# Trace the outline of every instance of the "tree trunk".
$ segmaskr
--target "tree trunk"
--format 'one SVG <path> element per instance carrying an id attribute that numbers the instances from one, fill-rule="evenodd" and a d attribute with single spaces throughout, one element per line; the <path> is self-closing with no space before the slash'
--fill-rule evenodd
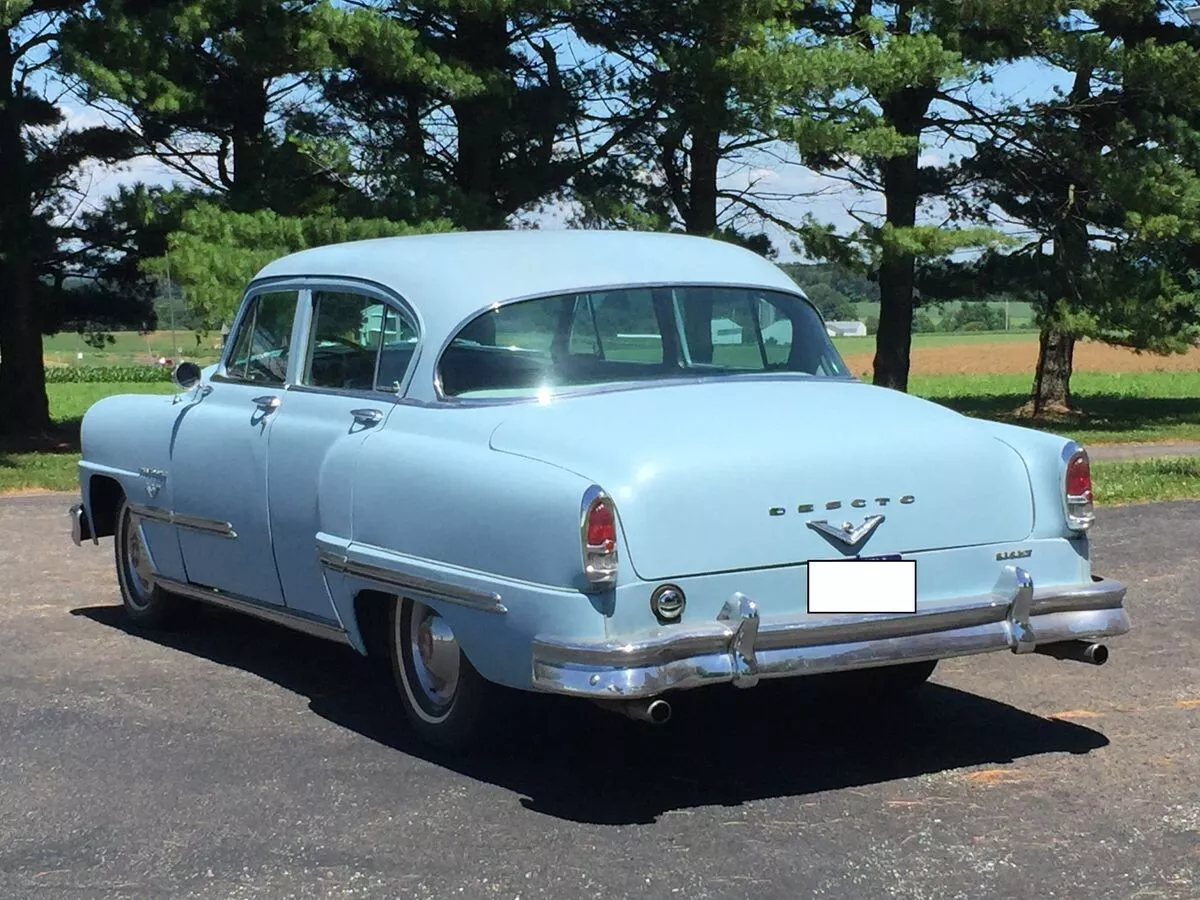
<path id="1" fill-rule="evenodd" d="M 266 132 L 266 122 L 269 104 L 264 81 L 250 74 L 236 89 L 234 104 L 235 111 L 231 139 L 233 158 L 233 184 L 230 190 L 230 204 L 233 209 L 243 212 L 252 212 L 269 206 L 267 185 L 268 181 L 267 162 L 269 144 Z"/>
<path id="2" fill-rule="evenodd" d="M 1062 193 L 1055 207 L 1060 212 L 1052 231 L 1052 276 L 1049 281 L 1051 294 L 1047 299 L 1041 320 L 1040 346 L 1030 406 L 1033 415 L 1062 414 L 1075 410 L 1070 391 L 1075 335 L 1068 328 L 1068 311 L 1084 303 L 1083 289 L 1090 266 L 1090 239 L 1086 224 L 1089 193 L 1087 184 L 1061 183 Z M 1090 59 L 1086 57 L 1078 61 L 1070 98 L 1076 109 L 1081 110 L 1079 125 L 1085 132 L 1090 126 L 1090 112 L 1085 103 L 1090 96 L 1093 67 Z"/>
<path id="3" fill-rule="evenodd" d="M 885 242 L 880 267 L 880 314 L 872 383 L 907 392 L 914 307 L 915 255 Z M 880 101 L 883 120 L 900 134 L 913 141 L 911 152 L 884 160 L 881 165 L 887 224 L 894 230 L 911 229 L 915 224 L 920 195 L 919 176 L 919 138 L 926 125 L 928 109 L 934 97 L 936 84 L 903 87 Z M 895 34 L 909 35 L 913 28 L 913 2 L 902 0 L 896 5 Z"/>
<path id="4" fill-rule="evenodd" d="M 1039 352 L 1032 398 L 1032 412 L 1034 416 L 1065 413 L 1073 409 L 1070 391 L 1070 379 L 1073 366 L 1074 336 L 1052 324 L 1045 324 L 1041 330 Z"/>
<path id="5" fill-rule="evenodd" d="M 718 229 L 717 214 L 718 171 L 720 157 L 721 122 L 718 114 L 706 105 L 700 109 L 698 119 L 692 130 L 692 139 L 690 151 L 690 176 L 688 190 L 688 208 L 683 211 L 686 233 L 705 236 L 715 235 Z"/>
<path id="6" fill-rule="evenodd" d="M 464 205 L 457 215 L 468 228 L 503 228 L 507 219 L 501 181 L 502 164 L 505 151 L 504 136 L 507 108 L 511 102 L 503 89 L 490 88 L 451 104 L 456 119 L 457 139 L 456 182 Z M 452 56 L 465 62 L 489 80 L 506 68 L 510 39 L 506 15 L 489 12 L 459 14 L 455 24 Z"/>
<path id="7" fill-rule="evenodd" d="M 13 73 L 12 36 L 7 29 L 0 32 L 0 156 L 6 173 L 0 180 L 0 433 L 30 436 L 48 432 L 51 426 L 45 380 L 42 336 L 35 295 L 36 280 L 32 231 L 32 200 L 19 111 L 13 101 Z"/>
<path id="8" fill-rule="evenodd" d="M 880 294 L 880 313 L 874 361 L 873 383 L 902 391 L 907 391 L 914 306 L 915 255 L 886 243 L 883 248 L 879 274 Z M 915 151 L 883 161 L 882 168 L 887 223 L 898 230 L 914 227 L 919 199 L 918 178 L 918 155 Z M 902 133 L 912 136 L 919 135 L 927 103 L 921 105 L 918 116 L 910 98 L 891 105 L 895 113 L 889 117 Z"/>

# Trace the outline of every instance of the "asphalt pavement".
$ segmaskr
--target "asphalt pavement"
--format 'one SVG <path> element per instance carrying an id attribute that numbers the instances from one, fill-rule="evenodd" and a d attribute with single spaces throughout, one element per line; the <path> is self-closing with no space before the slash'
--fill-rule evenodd
<path id="1" fill-rule="evenodd" d="M 185 633 L 136 634 L 121 616 L 109 541 L 76 549 L 69 540 L 65 495 L 0 499 L 0 898 L 195 897 L 781 898 L 1200 897 L 1200 502 L 1102 509 L 1094 533 L 1097 571 L 1127 582 L 1133 631 L 1110 642 L 1111 660 L 1103 667 L 1002 653 L 942 663 L 919 699 L 907 706 L 870 703 L 824 682 L 685 694 L 668 725 L 656 729 L 577 702 L 539 697 L 522 704 L 490 757 L 456 761 L 422 748 L 407 736 L 385 683 L 351 650 L 215 610 Z"/>

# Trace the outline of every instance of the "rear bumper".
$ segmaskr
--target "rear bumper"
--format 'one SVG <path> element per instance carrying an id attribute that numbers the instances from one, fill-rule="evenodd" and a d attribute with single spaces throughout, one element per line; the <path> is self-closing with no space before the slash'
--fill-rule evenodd
<path id="1" fill-rule="evenodd" d="M 1131 627 L 1123 604 L 1126 588 L 1113 580 L 1095 579 L 1091 584 L 1037 591 L 1027 571 L 1010 565 L 991 594 L 963 599 L 933 612 L 907 616 L 848 616 L 816 623 L 761 621 L 754 600 L 736 593 L 711 625 L 661 629 L 646 638 L 623 642 L 582 643 L 538 636 L 532 644 L 532 681 L 535 690 L 600 699 L 637 699 L 721 682 L 749 688 L 763 678 L 781 678 L 1006 650 L 1020 654 L 1031 653 L 1040 645 L 1121 635 Z"/>

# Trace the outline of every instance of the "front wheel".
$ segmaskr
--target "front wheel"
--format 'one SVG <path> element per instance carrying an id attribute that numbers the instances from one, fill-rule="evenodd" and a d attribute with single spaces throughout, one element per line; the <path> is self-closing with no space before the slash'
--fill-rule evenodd
<path id="1" fill-rule="evenodd" d="M 168 628 L 182 623 L 185 611 L 189 609 L 187 600 L 165 590 L 155 583 L 148 550 L 137 518 L 123 497 L 116 512 L 117 525 L 114 540 L 115 561 L 119 586 L 126 615 L 137 626 L 150 629 Z"/>
<path id="2" fill-rule="evenodd" d="M 412 728 L 424 742 L 453 752 L 463 752 L 474 746 L 485 734 L 495 718 L 500 690 L 480 675 L 462 652 L 449 623 L 432 608 L 423 603 L 406 598 L 396 598 L 391 609 L 389 625 L 389 650 L 394 678 L 404 712 Z"/>

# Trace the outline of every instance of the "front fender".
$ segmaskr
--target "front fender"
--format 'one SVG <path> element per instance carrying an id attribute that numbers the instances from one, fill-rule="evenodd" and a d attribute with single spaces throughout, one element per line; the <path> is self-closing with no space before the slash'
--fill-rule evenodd
<path id="1" fill-rule="evenodd" d="M 121 493 L 134 504 L 167 510 L 172 509 L 172 490 L 170 464 L 173 439 L 177 425 L 190 406 L 176 395 L 136 394 L 118 394 L 97 401 L 86 412 L 81 425 L 81 455 L 79 470 L 81 501 L 97 537 L 110 536 L 114 533 L 113 514 Z M 143 521 L 143 531 L 155 570 L 164 576 L 183 580 L 184 570 L 176 536 L 171 526 L 162 522 Z"/>

